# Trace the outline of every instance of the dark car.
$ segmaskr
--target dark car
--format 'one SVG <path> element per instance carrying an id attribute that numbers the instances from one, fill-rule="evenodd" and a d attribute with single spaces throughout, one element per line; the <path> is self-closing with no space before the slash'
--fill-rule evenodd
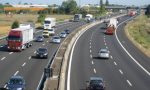
<path id="1" fill-rule="evenodd" d="M 43 42 L 44 41 L 44 37 L 42 36 L 37 36 L 35 40 L 37 42 Z"/>
<path id="2" fill-rule="evenodd" d="M 63 31 L 67 34 L 70 34 L 70 30 L 68 29 L 67 29 Z"/>
<path id="3" fill-rule="evenodd" d="M 36 50 L 36 57 L 43 58 L 48 58 L 48 52 L 47 48 L 40 48 Z"/>
<path id="4" fill-rule="evenodd" d="M 88 83 L 87 90 L 105 90 L 105 84 L 103 80 L 103 78 L 99 77 L 91 77 L 89 82 Z"/>
<path id="5" fill-rule="evenodd" d="M 6 89 L 11 90 L 25 90 L 25 79 L 24 81 L 23 77 L 19 76 L 12 76 L 8 82 L 6 88 Z"/>

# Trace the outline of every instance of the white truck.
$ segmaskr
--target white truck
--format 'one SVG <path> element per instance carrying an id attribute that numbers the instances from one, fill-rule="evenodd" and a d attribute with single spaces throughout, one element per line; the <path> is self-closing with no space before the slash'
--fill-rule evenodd
<path id="1" fill-rule="evenodd" d="M 8 50 L 15 51 L 13 50 L 17 51 L 21 51 L 31 46 L 32 46 L 31 41 L 33 41 L 33 36 L 34 38 L 33 33 L 33 28 L 25 27 L 18 27 L 20 28 L 16 28 L 11 30 L 10 31 L 7 38 L 7 44 Z"/>
<path id="2" fill-rule="evenodd" d="M 35 33 L 35 24 L 31 22 L 25 22 L 27 23 L 23 23 L 19 24 L 19 28 L 29 28 L 33 29 L 33 33 Z"/>
<path id="3" fill-rule="evenodd" d="M 85 19 L 87 22 L 91 22 L 93 18 L 93 15 L 91 14 L 87 14 L 85 18 Z"/>
<path id="4" fill-rule="evenodd" d="M 44 29 L 51 29 L 55 27 L 56 23 L 56 19 L 55 18 L 47 17 L 46 19 L 45 17 L 44 23 L 43 27 L 44 25 Z"/>

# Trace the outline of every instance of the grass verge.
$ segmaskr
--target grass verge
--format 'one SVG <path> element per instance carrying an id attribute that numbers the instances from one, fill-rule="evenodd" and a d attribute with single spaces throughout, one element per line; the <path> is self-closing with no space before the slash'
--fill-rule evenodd
<path id="1" fill-rule="evenodd" d="M 141 15 L 137 17 L 132 21 L 131 21 L 126 25 L 125 30 L 126 34 L 128 37 L 134 44 L 136 46 L 143 52 L 148 56 L 150 57 L 150 18 L 149 18 L 144 15 Z"/>

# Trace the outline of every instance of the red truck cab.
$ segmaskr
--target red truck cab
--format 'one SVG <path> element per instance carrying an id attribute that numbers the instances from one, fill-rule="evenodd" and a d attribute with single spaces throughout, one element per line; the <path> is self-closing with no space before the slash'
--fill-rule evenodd
<path id="1" fill-rule="evenodd" d="M 115 28 L 113 27 L 108 27 L 105 32 L 106 35 L 113 35 L 113 34 L 115 30 Z"/>

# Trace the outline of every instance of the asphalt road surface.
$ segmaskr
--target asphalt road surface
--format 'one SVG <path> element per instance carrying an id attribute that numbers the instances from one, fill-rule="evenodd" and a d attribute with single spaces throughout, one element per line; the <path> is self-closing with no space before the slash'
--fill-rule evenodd
<path id="1" fill-rule="evenodd" d="M 118 42 L 115 35 L 105 35 L 104 32 L 105 28 L 104 30 L 103 27 L 106 26 L 102 23 L 91 28 L 82 35 L 81 36 L 77 41 L 73 50 L 72 55 L 70 58 L 71 63 L 69 72 L 67 77 L 71 77 L 66 79 L 68 80 L 67 81 L 66 90 L 85 90 L 86 86 L 86 81 L 89 81 L 90 77 L 94 76 L 102 77 L 105 81 L 106 86 L 106 90 L 150 90 L 150 74 L 149 76 L 150 68 L 150 59 L 147 57 L 142 53 L 129 41 L 125 35 L 123 28 L 125 24 L 124 23 L 120 24 L 116 32 L 117 35 L 119 40 L 123 46 L 126 50 L 126 52 Z M 110 58 L 108 59 L 99 59 L 98 56 L 98 52 L 101 48 L 107 48 L 110 52 Z M 132 17 L 125 16 L 121 17 L 119 23 L 120 23 Z"/>

